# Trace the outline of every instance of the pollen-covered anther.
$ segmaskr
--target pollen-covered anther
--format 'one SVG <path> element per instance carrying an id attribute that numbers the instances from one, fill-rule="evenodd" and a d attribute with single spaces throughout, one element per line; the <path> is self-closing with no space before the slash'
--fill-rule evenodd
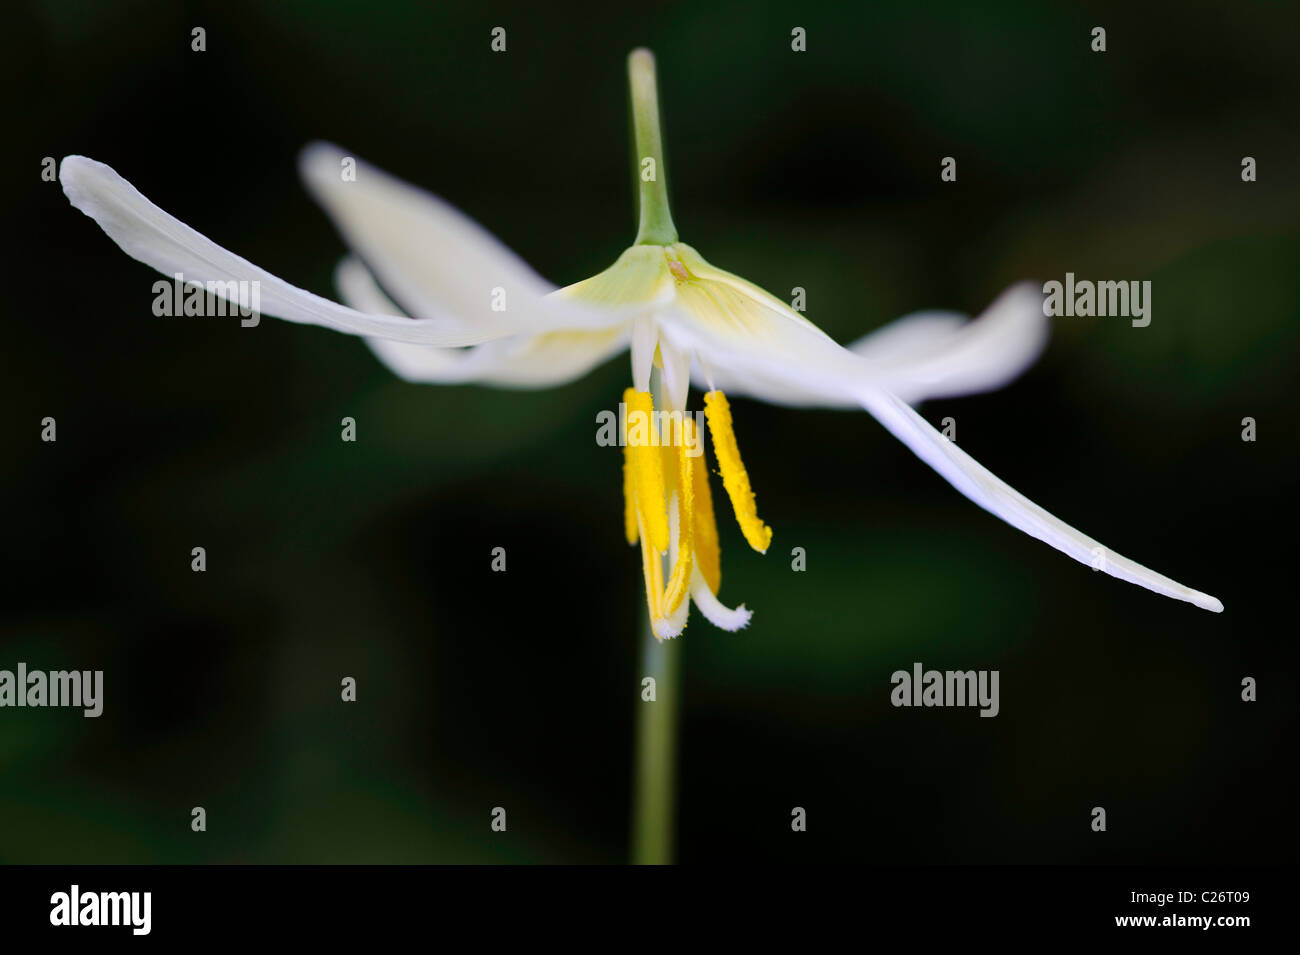
<path id="1" fill-rule="evenodd" d="M 766 553 L 772 538 L 772 530 L 758 517 L 755 496 L 740 454 L 732 423 L 731 413 L 727 399 L 721 391 L 713 390 L 704 395 L 706 416 L 725 490 L 730 498 L 736 519 L 746 540 L 753 549 L 761 553 Z"/>
<path id="2" fill-rule="evenodd" d="M 641 392 L 630 388 L 623 392 L 627 418 L 625 441 L 626 460 L 630 463 L 631 480 L 624 479 L 625 495 L 630 489 L 636 513 L 639 517 L 642 540 L 660 554 L 666 553 L 669 546 L 669 535 L 663 469 L 659 445 L 654 435 L 653 401 L 650 392 Z M 625 503 L 625 531 L 630 524 Z"/>
<path id="3" fill-rule="evenodd" d="M 708 471 L 704 455 L 703 434 L 696 434 L 698 458 L 692 465 L 694 508 L 694 541 L 695 557 L 699 572 L 712 592 L 716 594 L 721 587 L 720 546 L 708 477 Z"/>
<path id="4" fill-rule="evenodd" d="M 638 544 L 639 536 L 638 518 L 635 500 L 635 478 L 633 465 L 629 448 L 624 439 L 622 451 L 623 463 L 623 474 L 624 520 L 625 537 L 629 545 Z"/>
<path id="5" fill-rule="evenodd" d="M 695 490 L 696 484 L 694 476 L 695 462 L 690 453 L 690 449 L 697 446 L 697 439 L 694 433 L 694 420 L 683 415 L 681 429 L 674 447 L 677 466 L 676 483 L 677 505 L 677 522 L 676 559 L 670 577 L 664 599 L 665 612 L 671 614 L 676 611 L 689 593 L 695 561 Z"/>

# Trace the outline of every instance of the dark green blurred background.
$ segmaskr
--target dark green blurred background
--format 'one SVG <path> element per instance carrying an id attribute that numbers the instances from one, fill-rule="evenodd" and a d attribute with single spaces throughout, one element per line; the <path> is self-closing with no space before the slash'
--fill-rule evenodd
<path id="1" fill-rule="evenodd" d="M 564 5 L 119 0 L 106 4 L 22 3 L 8 9 L 3 54 L 10 251 L 3 356 L 5 580 L 0 665 L 105 670 L 105 715 L 94 721 L 67 710 L 0 710 L 0 860 L 86 862 L 620 861 L 626 857 L 641 588 L 638 556 L 622 542 L 619 456 L 594 444 L 596 411 L 613 406 L 629 379 L 626 358 L 560 390 L 530 393 L 404 385 L 356 339 L 281 322 L 153 318 L 151 271 L 128 258 L 38 174 L 41 158 L 81 152 L 109 163 L 168 211 L 280 276 L 325 295 L 344 246 L 296 181 L 295 153 L 321 137 L 450 199 L 561 285 L 604 268 L 634 236 L 624 57 L 638 43 L 657 51 L 676 219 L 685 242 L 782 297 L 805 286 L 810 317 L 843 342 L 920 307 L 977 311 L 1018 278 L 1151 279 L 1154 320 L 1060 319 L 1043 360 L 1002 393 L 926 405 L 927 418 L 956 417 L 960 445 L 1031 498 L 1121 552 L 1225 601 L 1219 617 L 1092 572 L 992 518 L 957 494 L 863 413 L 801 412 L 736 401 L 739 438 L 775 544 L 762 558 L 723 520 L 724 599 L 756 609 L 750 630 L 726 635 L 695 617 L 684 638 L 680 859 L 707 860 L 1274 862 L 1294 858 L 1296 397 L 1300 198 L 1293 4 L 1134 5 L 787 3 Z M 1001 670 L 1001 714 L 891 708 L 889 674 L 912 665 Z M 509 833 L 489 832 L 489 810 L 507 807 Z M 43 416 L 58 418 L 58 444 L 38 441 Z M 508 548 L 508 573 L 488 572 L 493 546 Z M 358 679 L 359 702 L 339 702 L 341 677 Z M 339 441 L 341 416 L 358 419 L 358 443 Z M 958 158 L 958 183 L 938 181 L 944 155 Z M 491 27 L 507 28 L 508 53 L 489 52 Z M 1088 50 L 1093 25 L 1108 29 L 1108 53 Z M 1239 701 L 1243 676 L 1259 680 L 1259 702 Z M 189 571 L 193 546 L 208 548 L 207 574 Z M 808 833 L 789 832 L 794 805 L 808 809 Z M 1259 182 L 1240 182 L 1244 155 L 1258 159 Z M 1094 805 L 1107 808 L 1109 832 L 1089 831 Z M 808 30 L 808 52 L 790 52 L 791 27 Z M 189 831 L 194 805 L 208 809 L 208 832 Z M 207 53 L 190 52 L 191 27 L 207 29 Z M 790 571 L 792 546 L 807 548 L 808 572 Z M 1258 419 L 1258 442 L 1240 440 L 1242 417 Z"/>

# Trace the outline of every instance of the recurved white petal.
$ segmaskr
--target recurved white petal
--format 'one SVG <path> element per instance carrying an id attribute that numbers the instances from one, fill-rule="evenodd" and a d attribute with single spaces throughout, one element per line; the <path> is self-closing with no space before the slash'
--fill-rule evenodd
<path id="1" fill-rule="evenodd" d="M 1032 283 L 1020 283 L 1006 290 L 975 321 L 965 321 L 956 313 L 926 312 L 904 317 L 870 334 L 848 347 L 871 364 L 889 367 L 890 391 L 909 402 L 988 391 L 1004 386 L 1036 361 L 1048 339 L 1049 321 L 1042 308 L 1042 295 Z"/>
<path id="2" fill-rule="evenodd" d="M 447 314 L 490 324 L 499 320 L 501 305 L 524 327 L 536 330 L 602 326 L 604 312 L 566 298 L 547 298 L 557 288 L 536 274 L 524 261 L 483 228 L 443 200 L 350 155 L 332 144 L 318 142 L 305 147 L 299 158 L 300 175 L 308 189 L 327 212 L 343 236 L 407 313 L 419 319 Z"/>
<path id="3" fill-rule="evenodd" d="M 959 312 L 934 310 L 911 313 L 870 332 L 847 347 L 863 357 L 890 361 L 911 359 L 928 352 L 950 340 L 951 336 L 969 321 L 969 316 Z"/>
<path id="4" fill-rule="evenodd" d="M 1041 308 L 1041 296 L 1032 284 L 1023 283 L 1006 290 L 974 322 L 952 312 L 923 312 L 907 316 L 864 337 L 846 350 L 825 337 L 794 342 L 788 317 L 778 361 L 753 360 L 725 352 L 708 354 L 717 388 L 783 405 L 846 408 L 859 406 L 855 394 L 865 388 L 891 392 L 910 402 L 990 390 L 1005 385 L 1035 361 L 1045 345 L 1049 323 Z M 743 305 L 751 314 L 763 308 L 776 314 L 786 306 L 750 294 Z"/>
<path id="5" fill-rule="evenodd" d="M 898 438 L 970 500 L 1019 529 L 1083 563 L 1158 593 L 1219 613 L 1224 608 L 1218 599 L 1180 584 L 1106 548 L 1098 542 L 1060 520 L 1010 487 L 933 428 L 916 412 L 897 396 L 883 393 L 865 393 L 860 395 L 861 404 Z"/>
<path id="6" fill-rule="evenodd" d="M 258 282 L 261 313 L 293 322 L 318 325 L 353 334 L 384 337 L 400 341 L 452 346 L 475 344 L 522 332 L 535 333 L 549 329 L 538 325 L 539 315 L 522 310 L 493 312 L 461 315 L 446 311 L 416 320 L 359 312 L 294 286 L 230 252 L 153 204 L 107 165 L 81 156 L 67 156 L 61 164 L 59 178 L 71 203 L 94 220 L 130 256 L 171 277 L 179 272 L 187 283 Z M 616 312 L 575 306 L 571 312 L 546 313 L 553 327 L 605 327 L 623 320 Z"/>
<path id="7" fill-rule="evenodd" d="M 449 384 L 474 382 L 509 387 L 542 387 L 558 385 L 575 379 L 627 347 L 627 325 L 589 331 L 549 332 L 531 336 L 514 336 L 465 349 L 442 348 L 367 337 L 366 342 L 379 359 L 400 377 L 410 382 Z M 384 293 L 369 270 L 358 259 L 345 258 L 336 269 L 335 280 L 343 301 L 361 311 L 401 316 L 401 310 Z"/>
<path id="8" fill-rule="evenodd" d="M 678 281 L 679 315 L 664 320 L 664 333 L 694 348 L 702 369 L 707 362 L 712 386 L 780 404 L 865 407 L 912 450 L 971 500 L 1018 528 L 1082 562 L 1152 590 L 1218 612 L 1223 608 L 1217 599 L 1184 586 L 1107 549 L 1019 494 L 930 427 L 892 388 L 898 386 L 915 395 L 949 394 L 986 388 L 1009 379 L 1038 354 L 1046 331 L 1039 293 L 1027 284 L 1006 291 L 978 321 L 955 327 L 950 316 L 928 316 L 887 337 L 871 357 L 842 348 L 775 299 L 746 282 L 691 259 L 689 279 Z"/>
<path id="9" fill-rule="evenodd" d="M 671 305 L 660 310 L 657 317 L 660 332 L 681 354 L 699 356 L 715 375 L 714 383 L 720 388 L 785 404 L 842 404 L 848 385 L 885 387 L 889 380 L 880 375 L 889 368 L 876 366 L 847 350 L 798 313 L 757 286 L 708 263 L 692 248 L 681 243 L 667 248 L 676 291 Z"/>

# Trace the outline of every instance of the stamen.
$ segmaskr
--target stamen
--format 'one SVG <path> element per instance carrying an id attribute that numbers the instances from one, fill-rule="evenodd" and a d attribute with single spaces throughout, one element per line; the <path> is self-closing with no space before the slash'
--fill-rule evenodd
<path id="1" fill-rule="evenodd" d="M 677 490 L 679 471 L 676 448 L 673 442 L 674 425 L 673 418 L 660 410 L 659 414 L 663 416 L 664 431 L 660 439 L 661 443 L 658 449 L 660 456 L 662 474 L 665 494 L 665 498 L 670 501 Z"/>
<path id="2" fill-rule="evenodd" d="M 717 529 L 708 477 L 708 471 L 703 454 L 703 442 L 700 434 L 700 455 L 693 466 L 694 520 L 694 535 L 696 563 L 704 579 L 715 594 L 720 588 L 720 549 Z"/>
<path id="3" fill-rule="evenodd" d="M 677 611 L 668 614 L 661 618 L 652 619 L 652 631 L 659 640 L 674 638 L 680 636 L 684 631 L 689 613 L 690 603 L 684 600 Z"/>
<path id="4" fill-rule="evenodd" d="M 638 516 L 641 532 L 641 548 L 643 564 L 643 573 L 646 589 L 648 611 L 652 621 L 663 616 L 662 607 L 663 588 L 662 583 L 662 558 L 647 544 L 644 525 Z"/>
<path id="5" fill-rule="evenodd" d="M 690 384 L 691 355 L 673 346 L 668 339 L 661 337 L 659 344 L 659 354 L 662 360 L 661 366 L 663 389 L 663 400 L 669 411 L 685 413 Z"/>
<path id="6" fill-rule="evenodd" d="M 729 405 L 722 391 L 714 390 L 704 395 L 706 415 L 724 485 L 732 504 L 736 519 L 747 541 L 754 550 L 765 553 L 771 543 L 772 531 L 757 515 L 755 496 L 741 457 L 733 428 Z"/>
<path id="7" fill-rule="evenodd" d="M 728 608 L 717 599 L 716 594 L 709 589 L 702 576 L 698 573 L 694 576 L 691 594 L 692 602 L 711 624 L 719 628 L 733 633 L 747 626 L 753 614 L 743 604 L 733 609 Z"/>
<path id="8" fill-rule="evenodd" d="M 666 613 L 671 614 L 675 612 L 689 592 L 692 572 L 694 565 L 694 517 L 695 513 L 694 492 L 695 485 L 693 460 L 685 451 L 695 443 L 694 422 L 689 416 L 683 416 L 680 438 L 675 447 L 678 467 L 677 478 L 677 526 L 676 557 L 664 599 Z"/>
<path id="9" fill-rule="evenodd" d="M 638 522 L 636 513 L 634 472 L 629 449 L 624 434 L 623 459 L 623 483 L 625 536 L 629 545 L 635 545 L 639 540 Z"/>
<path id="10" fill-rule="evenodd" d="M 629 428 L 626 444 L 632 466 L 636 507 L 641 523 L 640 528 L 643 542 L 647 534 L 650 546 L 661 554 L 667 551 L 669 543 L 661 452 L 654 434 L 653 400 L 650 393 L 628 389 L 624 393 L 625 404 L 628 410 Z M 644 441 L 633 442 L 631 433 L 633 415 L 639 413 Z"/>
<path id="11" fill-rule="evenodd" d="M 630 338 L 630 349 L 633 383 L 637 391 L 648 392 L 650 387 L 651 371 L 653 363 L 653 356 L 657 347 L 657 337 L 654 322 L 648 317 L 642 317 L 634 320 Z"/>

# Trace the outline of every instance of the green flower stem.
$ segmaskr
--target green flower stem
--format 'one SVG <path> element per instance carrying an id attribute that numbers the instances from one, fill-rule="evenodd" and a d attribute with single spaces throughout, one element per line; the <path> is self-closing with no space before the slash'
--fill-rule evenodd
<path id="1" fill-rule="evenodd" d="M 648 615 L 643 613 L 640 638 L 643 652 L 643 674 L 656 680 L 656 699 L 652 702 L 638 700 L 636 779 L 634 792 L 632 860 L 634 864 L 670 864 L 673 860 L 675 825 L 676 748 L 680 686 L 680 640 L 657 641 L 650 629 Z"/>
<path id="2" fill-rule="evenodd" d="M 663 146 L 660 123 L 654 56 L 648 49 L 640 48 L 629 54 L 628 63 L 635 150 L 634 172 L 639 192 L 639 227 L 635 244 L 671 245 L 679 240 L 669 207 Z"/>

